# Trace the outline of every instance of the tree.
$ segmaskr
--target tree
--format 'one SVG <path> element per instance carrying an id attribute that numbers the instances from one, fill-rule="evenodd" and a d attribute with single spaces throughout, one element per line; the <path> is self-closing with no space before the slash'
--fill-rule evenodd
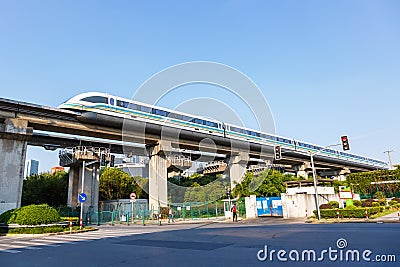
<path id="1" fill-rule="evenodd" d="M 245 197 L 251 195 L 249 194 L 254 194 L 259 197 L 264 196 L 280 196 L 280 194 L 286 192 L 285 181 L 292 181 L 301 179 L 289 174 L 283 174 L 278 171 L 274 170 L 265 170 L 256 176 L 251 172 L 247 172 L 243 180 L 240 184 L 237 184 L 233 190 L 233 196 Z"/>
<path id="2" fill-rule="evenodd" d="M 145 197 L 142 187 L 138 185 L 137 181 L 141 181 L 142 177 L 132 177 L 127 173 L 117 168 L 104 168 L 101 173 L 100 177 L 99 190 L 99 196 L 100 200 L 125 199 L 129 198 L 130 193 L 135 192 L 138 198 Z"/>
<path id="3" fill-rule="evenodd" d="M 47 173 L 43 173 L 39 175 L 32 175 L 28 177 L 24 180 L 22 192 L 22 198 L 21 202 L 22 206 L 33 204 L 47 204 L 53 207 L 65 206 L 67 203 L 69 174 L 63 171 L 60 171 L 53 174 Z"/>

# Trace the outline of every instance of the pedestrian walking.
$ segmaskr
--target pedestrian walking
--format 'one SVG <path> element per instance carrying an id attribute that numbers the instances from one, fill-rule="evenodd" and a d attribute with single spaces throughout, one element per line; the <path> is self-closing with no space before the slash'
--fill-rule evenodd
<path id="1" fill-rule="evenodd" d="M 174 221 L 174 216 L 173 211 L 171 206 L 169 209 L 168 218 L 168 223 L 170 223 L 171 219 L 173 223 Z"/>
<path id="2" fill-rule="evenodd" d="M 233 221 L 234 223 L 236 218 L 236 223 L 237 221 L 237 209 L 235 204 L 234 204 L 231 209 L 232 214 L 233 216 L 232 215 Z"/>

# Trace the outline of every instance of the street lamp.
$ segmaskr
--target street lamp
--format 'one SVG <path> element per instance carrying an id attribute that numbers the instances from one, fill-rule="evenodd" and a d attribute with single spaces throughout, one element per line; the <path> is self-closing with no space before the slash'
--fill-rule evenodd
<path id="1" fill-rule="evenodd" d="M 390 153 L 394 152 L 394 150 L 389 150 L 388 148 L 388 150 L 383 152 L 383 153 L 387 153 L 388 155 L 389 160 L 390 170 L 393 170 L 393 166 L 391 157 Z"/>

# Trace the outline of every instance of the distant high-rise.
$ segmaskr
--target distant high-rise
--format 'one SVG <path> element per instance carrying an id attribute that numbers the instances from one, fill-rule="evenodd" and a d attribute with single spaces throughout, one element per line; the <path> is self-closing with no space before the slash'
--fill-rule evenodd
<path id="1" fill-rule="evenodd" d="M 31 159 L 32 160 L 27 161 L 25 167 L 25 175 L 23 176 L 27 177 L 36 174 L 38 174 L 39 161 Z"/>

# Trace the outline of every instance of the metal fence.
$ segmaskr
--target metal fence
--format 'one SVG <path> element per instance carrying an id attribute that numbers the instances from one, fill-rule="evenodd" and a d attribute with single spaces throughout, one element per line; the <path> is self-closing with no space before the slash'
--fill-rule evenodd
<path id="1" fill-rule="evenodd" d="M 148 203 L 138 202 L 133 203 L 125 200 L 120 201 L 112 203 L 112 202 L 104 204 L 99 212 L 96 212 L 92 209 L 84 213 L 83 217 L 83 221 L 85 225 L 94 224 L 144 224 L 159 224 L 159 223 L 168 221 L 169 207 L 163 207 L 158 209 L 148 210 Z M 224 220 L 225 218 L 225 212 L 230 210 L 230 207 L 228 206 L 226 201 L 219 201 L 215 202 L 198 202 L 176 203 L 171 203 L 170 206 L 172 210 L 174 221 L 203 220 L 217 219 Z M 231 201 L 237 203 L 238 217 L 245 217 L 245 209 L 244 198 L 237 201 Z"/>

